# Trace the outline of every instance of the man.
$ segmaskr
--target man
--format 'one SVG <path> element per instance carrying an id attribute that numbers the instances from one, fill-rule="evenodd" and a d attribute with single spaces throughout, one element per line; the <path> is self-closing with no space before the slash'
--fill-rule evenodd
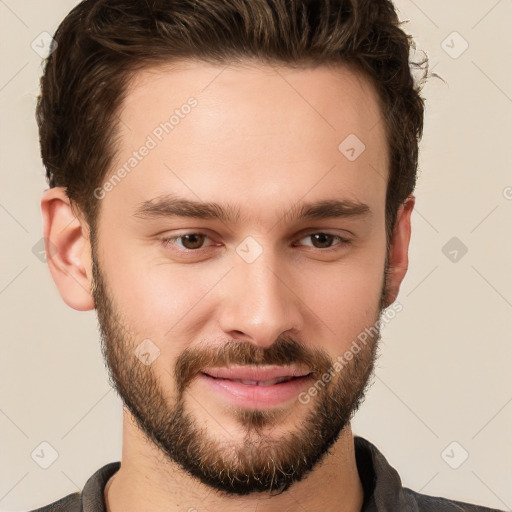
<path id="1" fill-rule="evenodd" d="M 97 309 L 103 350 L 113 384 L 124 402 L 122 461 L 103 466 L 88 481 L 82 491 L 39 510 L 68 511 L 273 511 L 301 510 L 330 512 L 492 510 L 475 505 L 423 495 L 402 487 L 400 477 L 372 443 L 351 433 L 350 419 L 361 403 L 372 376 L 380 337 L 380 317 L 395 301 L 407 269 L 418 152 L 423 120 L 423 101 L 408 69 L 410 41 L 400 28 L 394 8 L 388 0 L 338 0 L 311 2 L 276 0 L 128 1 L 83 1 L 60 23 L 42 80 L 37 113 L 43 158 L 50 185 L 41 202 L 49 266 L 64 302 L 78 310 Z"/>

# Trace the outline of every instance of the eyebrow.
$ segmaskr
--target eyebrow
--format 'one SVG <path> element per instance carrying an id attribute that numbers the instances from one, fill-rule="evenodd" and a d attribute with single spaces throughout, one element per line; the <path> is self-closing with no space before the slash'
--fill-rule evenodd
<path id="1" fill-rule="evenodd" d="M 231 204 L 222 204 L 211 202 L 202 202 L 183 198 L 173 195 L 167 195 L 144 201 L 137 206 L 133 216 L 142 219 L 150 219 L 180 217 L 203 219 L 216 219 L 222 222 L 235 224 L 240 222 L 243 217 L 239 208 Z M 373 212 L 367 204 L 349 199 L 338 200 L 334 199 L 328 199 L 312 202 L 299 202 L 281 211 L 279 217 L 281 221 L 290 222 L 304 220 L 315 220 L 333 218 L 360 218 L 372 216 Z"/>

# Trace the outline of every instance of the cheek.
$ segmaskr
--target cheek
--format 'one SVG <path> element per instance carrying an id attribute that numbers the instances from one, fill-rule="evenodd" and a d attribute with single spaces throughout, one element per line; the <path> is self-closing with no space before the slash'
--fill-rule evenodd
<path id="1" fill-rule="evenodd" d="M 384 276 L 385 248 L 381 251 L 376 247 L 358 253 L 357 257 L 349 258 L 335 265 L 312 268 L 310 273 L 302 272 L 300 278 L 302 294 L 308 307 L 314 312 L 316 325 L 324 334 L 326 340 L 330 338 L 332 347 L 339 353 L 340 347 L 347 345 L 361 333 L 365 328 L 374 324 L 378 316 Z"/>
<path id="2" fill-rule="evenodd" d="M 172 338 L 179 342 L 180 338 L 191 325 L 201 307 L 203 300 L 226 270 L 218 265 L 207 264 L 191 265 L 179 265 L 159 256 L 155 257 L 155 250 L 134 245 L 124 245 L 123 250 L 110 248 L 105 251 L 108 256 L 103 267 L 118 310 L 137 337 L 161 340 Z"/>
<path id="3" fill-rule="evenodd" d="M 357 273 L 348 267 L 338 269 L 338 275 L 333 276 L 331 271 L 324 280 L 319 272 L 315 273 L 315 286 L 308 286 L 308 304 L 321 318 L 329 326 L 340 326 L 354 324 L 359 325 L 366 320 L 371 319 L 377 308 L 381 293 L 382 278 L 380 273 L 372 277 L 367 273 Z"/>

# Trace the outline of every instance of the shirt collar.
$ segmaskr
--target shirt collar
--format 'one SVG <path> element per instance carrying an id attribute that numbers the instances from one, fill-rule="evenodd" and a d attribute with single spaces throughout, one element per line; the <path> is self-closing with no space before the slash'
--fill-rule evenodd
<path id="1" fill-rule="evenodd" d="M 404 493 L 404 489 L 398 472 L 392 467 L 382 453 L 369 441 L 359 436 L 354 436 L 354 441 L 356 461 L 357 467 L 364 491 L 364 503 L 362 508 L 362 512 L 395 512 L 398 510 L 409 510 L 407 498 Z"/>

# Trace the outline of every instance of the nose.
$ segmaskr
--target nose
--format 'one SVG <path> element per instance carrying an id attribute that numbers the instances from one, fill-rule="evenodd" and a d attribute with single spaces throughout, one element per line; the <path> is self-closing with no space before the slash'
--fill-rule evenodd
<path id="1" fill-rule="evenodd" d="M 220 316 L 220 327 L 227 336 L 240 341 L 249 341 L 259 346 L 266 347 L 270 345 L 282 334 L 288 331 L 295 332 L 302 330 L 304 304 L 299 290 L 295 290 L 293 278 L 289 269 L 285 271 L 283 265 L 279 266 L 274 258 L 265 251 L 256 261 L 249 263 L 239 260 L 227 277 L 220 302 L 221 311 Z"/>

